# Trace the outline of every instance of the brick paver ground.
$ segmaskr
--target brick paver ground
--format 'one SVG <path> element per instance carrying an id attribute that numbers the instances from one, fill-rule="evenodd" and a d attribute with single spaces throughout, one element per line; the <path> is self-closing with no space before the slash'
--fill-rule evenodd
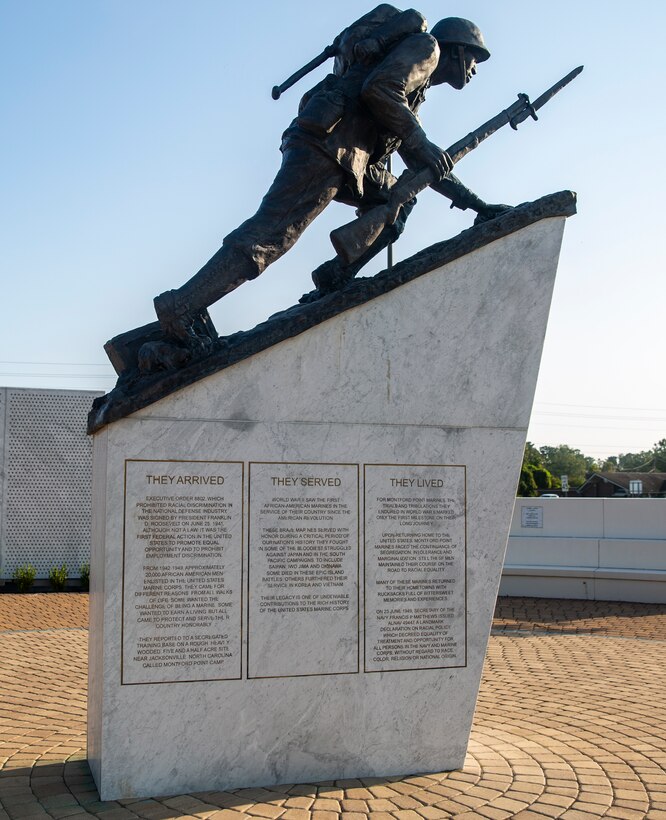
<path id="1" fill-rule="evenodd" d="M 38 629 L 84 627 L 88 627 L 88 595 L 81 593 L 34 593 L 25 595 L 13 594 L 0 594 L 0 632 Z"/>
<path id="2" fill-rule="evenodd" d="M 0 595 L 0 820 L 24 820 L 99 816 L 102 820 L 195 818 L 219 820 L 367 820 L 437 820 L 449 817 L 492 820 L 515 818 L 582 820 L 599 817 L 666 819 L 666 606 L 503 598 L 498 605 L 466 764 L 462 771 L 408 777 L 279 786 L 128 801 L 100 802 L 85 759 L 86 660 L 85 595 L 26 595 Z"/>
<path id="3" fill-rule="evenodd" d="M 532 598 L 503 598 L 498 598 L 493 625 L 495 632 L 522 630 L 537 632 L 545 631 L 566 634 L 586 634 L 666 640 L 666 605 L 623 602 L 601 602 L 582 600 L 559 600 Z"/>

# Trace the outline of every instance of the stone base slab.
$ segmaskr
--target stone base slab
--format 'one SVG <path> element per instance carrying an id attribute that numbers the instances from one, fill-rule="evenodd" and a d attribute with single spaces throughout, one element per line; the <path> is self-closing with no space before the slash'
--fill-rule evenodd
<path id="1" fill-rule="evenodd" d="M 89 760 L 102 800 L 260 785 L 449 770 L 463 766 L 507 538 L 564 223 L 560 216 L 534 223 L 191 385 L 95 432 L 95 446 L 89 709 Z"/>

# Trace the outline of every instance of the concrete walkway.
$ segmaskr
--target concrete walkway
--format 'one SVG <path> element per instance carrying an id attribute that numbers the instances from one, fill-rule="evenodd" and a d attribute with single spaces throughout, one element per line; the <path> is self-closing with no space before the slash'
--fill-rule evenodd
<path id="1" fill-rule="evenodd" d="M 87 596 L 79 594 L 1 595 L 0 600 L 0 820 L 23 820 L 99 816 L 102 820 L 191 818 L 293 820 L 360 820 L 436 820 L 440 818 L 564 818 L 571 820 L 602 817 L 666 819 L 666 606 L 529 599 L 501 599 L 497 611 L 467 761 L 463 771 L 398 778 L 292 785 L 101 803 L 85 760 Z"/>

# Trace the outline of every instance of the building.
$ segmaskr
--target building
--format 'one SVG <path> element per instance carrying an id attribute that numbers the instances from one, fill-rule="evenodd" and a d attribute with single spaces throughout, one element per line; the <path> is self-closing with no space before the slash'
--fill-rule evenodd
<path id="1" fill-rule="evenodd" d="M 592 474 L 578 490 L 579 495 L 585 497 L 606 498 L 636 496 L 655 498 L 666 498 L 666 473 L 660 472 L 600 472 Z M 638 488 L 636 482 L 640 482 L 640 492 Z"/>

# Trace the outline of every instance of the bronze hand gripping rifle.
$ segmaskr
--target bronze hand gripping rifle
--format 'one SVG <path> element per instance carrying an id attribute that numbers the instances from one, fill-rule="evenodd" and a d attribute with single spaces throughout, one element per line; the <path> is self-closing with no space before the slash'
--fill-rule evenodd
<path id="1" fill-rule="evenodd" d="M 397 218 L 401 207 L 428 186 L 439 181 L 429 168 L 416 172 L 405 170 L 391 190 L 389 201 L 384 205 L 377 206 L 351 222 L 331 232 L 330 237 L 335 250 L 346 266 L 355 262 L 379 236 L 385 226 L 393 224 Z M 517 130 L 518 125 L 528 118 L 538 119 L 536 112 L 557 93 L 582 72 L 584 66 L 579 66 L 564 77 L 531 103 L 526 94 L 520 93 L 516 102 L 448 148 L 447 152 L 454 165 L 483 141 L 506 124 Z"/>

